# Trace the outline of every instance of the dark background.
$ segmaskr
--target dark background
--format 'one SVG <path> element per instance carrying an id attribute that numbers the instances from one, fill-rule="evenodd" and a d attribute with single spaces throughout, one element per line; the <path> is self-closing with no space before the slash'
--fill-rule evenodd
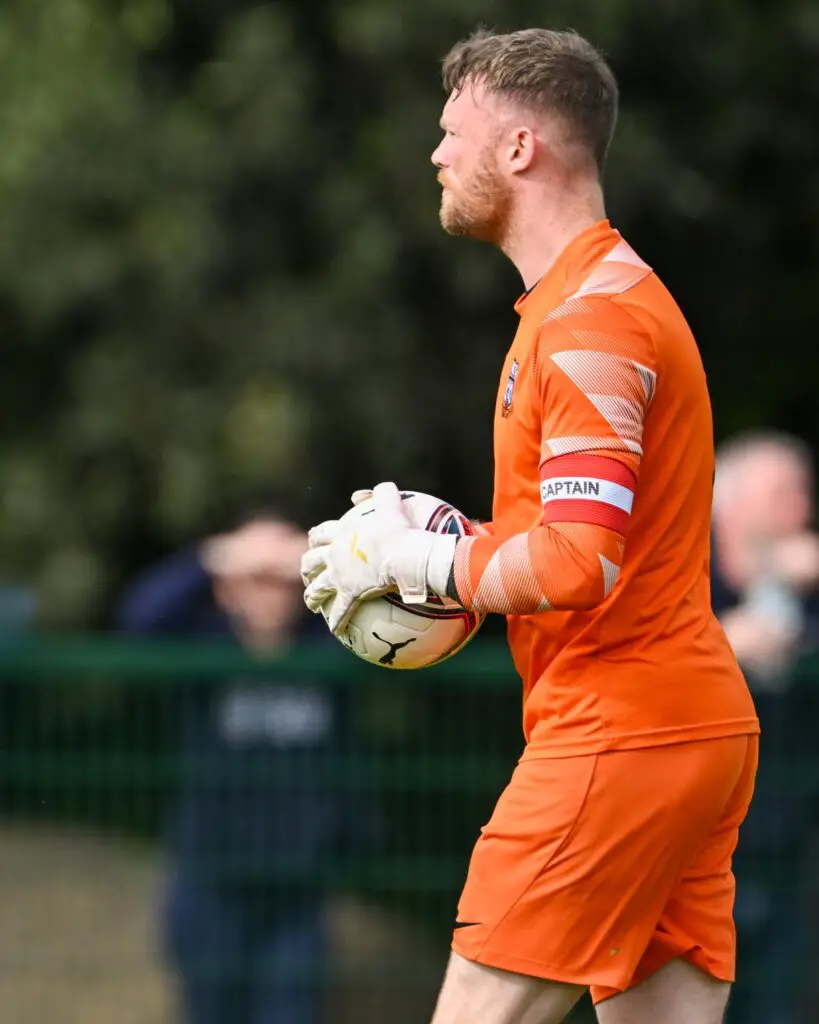
<path id="1" fill-rule="evenodd" d="M 542 3 L 492 0 L 336 0 L 251 3 L 240 0 L 49 0 L 48 5 L 14 0 L 0 12 L 0 327 L 4 360 L 0 383 L 0 554 L 6 578 L 35 586 L 45 625 L 94 627 L 109 622 L 111 600 L 125 578 L 150 558 L 216 528 L 234 508 L 275 488 L 307 523 L 339 513 L 351 489 L 385 478 L 445 496 L 474 516 L 488 516 L 491 496 L 491 408 L 521 283 L 503 257 L 487 247 L 446 237 L 437 222 L 438 188 L 428 158 L 438 139 L 439 61 L 450 45 L 480 22 L 502 30 L 537 24 L 580 29 L 607 52 L 621 82 L 624 106 L 607 179 L 610 219 L 668 283 L 696 332 L 712 388 L 717 438 L 747 425 L 779 426 L 819 444 L 816 283 L 819 228 L 819 5 L 812 2 L 619 0 Z"/>

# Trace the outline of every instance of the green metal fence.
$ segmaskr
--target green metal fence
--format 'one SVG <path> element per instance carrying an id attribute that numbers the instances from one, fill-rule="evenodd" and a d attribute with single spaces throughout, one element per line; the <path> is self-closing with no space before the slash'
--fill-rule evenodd
<path id="1" fill-rule="evenodd" d="M 301 649 L 273 663 L 224 645 L 34 636 L 0 642 L 0 897 L 0 1007 L 8 1024 L 65 1024 L 116 1020 L 121 1024 L 167 1024 L 183 1020 L 181 979 L 248 987 L 264 975 L 242 943 L 218 934 L 202 956 L 191 958 L 169 932 L 182 928 L 182 946 L 201 945 L 210 922 L 198 919 L 198 894 L 181 914 L 167 909 L 182 876 L 229 895 L 258 935 L 283 923 L 283 946 L 296 949 L 301 920 L 320 904 L 329 956 L 308 943 L 304 957 L 281 955 L 273 973 L 296 1004 L 299 991 L 321 991 L 325 1024 L 390 1020 L 394 1024 L 423 1024 L 429 1017 L 446 956 L 454 913 L 470 850 L 521 750 L 520 689 L 504 644 L 482 639 L 439 668 L 408 674 L 370 668 L 333 645 Z M 798 692 L 812 693 L 819 666 L 808 662 L 798 668 Z M 808 955 L 804 944 L 782 956 L 789 965 Z M 810 748 L 797 751 L 811 780 Z M 757 862 L 775 869 L 764 843 Z M 590 1020 L 588 1007 L 580 1007 L 572 1021 Z"/>

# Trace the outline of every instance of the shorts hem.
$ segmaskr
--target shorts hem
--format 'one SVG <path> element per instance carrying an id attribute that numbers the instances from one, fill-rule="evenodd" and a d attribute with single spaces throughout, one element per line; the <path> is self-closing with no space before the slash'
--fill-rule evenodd
<path id="1" fill-rule="evenodd" d="M 641 972 L 639 966 L 632 977 L 624 988 L 614 986 L 596 985 L 591 986 L 592 1003 L 596 1006 L 646 981 L 670 963 L 678 959 L 684 960 L 701 970 L 716 981 L 733 984 L 736 978 L 733 970 L 729 967 L 708 961 L 698 946 L 674 952 L 653 964 L 647 972 Z M 594 988 L 612 989 L 601 994 L 594 992 Z"/>
<path id="2" fill-rule="evenodd" d="M 454 952 L 473 962 L 498 969 L 550 981 L 589 988 L 594 985 L 624 991 L 629 981 L 623 981 L 622 974 L 602 971 L 575 969 L 564 966 L 547 964 L 541 961 L 510 955 L 498 950 L 483 947 L 477 954 L 461 951 L 454 942 L 452 948 Z"/>
<path id="3" fill-rule="evenodd" d="M 731 969 L 714 964 L 707 964 L 704 957 L 691 950 L 673 955 L 637 981 L 633 971 L 624 978 L 622 972 L 615 973 L 591 969 L 586 970 L 548 964 L 542 961 L 507 954 L 499 950 L 482 947 L 478 953 L 469 953 L 458 948 L 458 942 L 452 942 L 452 950 L 469 961 L 493 968 L 557 983 L 574 985 L 588 989 L 601 988 L 610 990 L 596 999 L 592 993 L 594 1006 L 624 992 L 645 980 L 675 959 L 683 959 L 697 967 L 717 981 L 733 983 L 735 979 Z"/>

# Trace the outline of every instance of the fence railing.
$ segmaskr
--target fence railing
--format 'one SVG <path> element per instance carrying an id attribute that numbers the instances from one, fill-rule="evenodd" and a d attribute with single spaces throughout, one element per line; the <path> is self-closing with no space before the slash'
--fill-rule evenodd
<path id="1" fill-rule="evenodd" d="M 19 635 L 0 638 L 0 901 L 0 1002 L 14 1007 L 13 1024 L 61 1024 L 66 1020 L 66 991 L 82 1020 L 114 1016 L 123 1024 L 187 1021 L 171 994 L 202 984 L 246 989 L 255 975 L 247 945 L 228 939 L 228 910 L 208 908 L 208 892 L 217 892 L 255 937 L 282 929 L 284 948 L 297 949 L 313 909 L 329 922 L 330 956 L 319 939 L 277 966 L 278 997 L 298 1002 L 298 991 L 323 992 L 327 1024 L 389 1019 L 397 1024 L 422 1024 L 432 1008 L 471 847 L 521 752 L 520 685 L 503 642 L 480 638 L 448 663 L 420 672 L 395 672 L 366 665 L 331 643 L 297 649 L 276 660 L 259 659 L 230 644 L 181 641 L 136 641 L 128 638 Z M 819 661 L 808 659 L 795 667 L 791 685 L 759 699 L 777 706 L 772 723 L 811 780 L 818 775 L 810 744 L 790 743 L 794 716 L 810 734 Z M 756 861 L 763 895 L 777 901 L 781 891 L 763 875 L 783 873 L 776 847 L 762 843 Z M 765 785 L 793 792 L 794 761 L 786 759 Z M 143 930 L 128 945 L 121 907 L 131 907 L 128 923 Z M 785 693 L 799 693 L 795 711 L 780 713 Z M 27 938 L 21 942 L 14 907 L 22 903 Z M 209 928 L 215 936 L 204 959 L 195 955 Z M 253 1021 L 233 1011 L 232 1024 Z M 81 937 L 94 920 L 93 942 Z M 160 940 L 170 927 L 175 942 Z M 78 900 L 87 908 L 76 920 Z"/>

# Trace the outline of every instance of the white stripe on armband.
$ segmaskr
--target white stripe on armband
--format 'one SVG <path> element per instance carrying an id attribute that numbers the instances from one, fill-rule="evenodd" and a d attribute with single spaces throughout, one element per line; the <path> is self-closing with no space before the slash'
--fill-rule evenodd
<path id="1" fill-rule="evenodd" d="M 614 506 L 630 514 L 632 510 L 634 492 L 625 486 L 600 478 L 573 476 L 575 477 L 551 477 L 541 481 L 540 486 L 541 498 L 544 506 L 553 501 L 578 500 L 603 502 Z"/>

